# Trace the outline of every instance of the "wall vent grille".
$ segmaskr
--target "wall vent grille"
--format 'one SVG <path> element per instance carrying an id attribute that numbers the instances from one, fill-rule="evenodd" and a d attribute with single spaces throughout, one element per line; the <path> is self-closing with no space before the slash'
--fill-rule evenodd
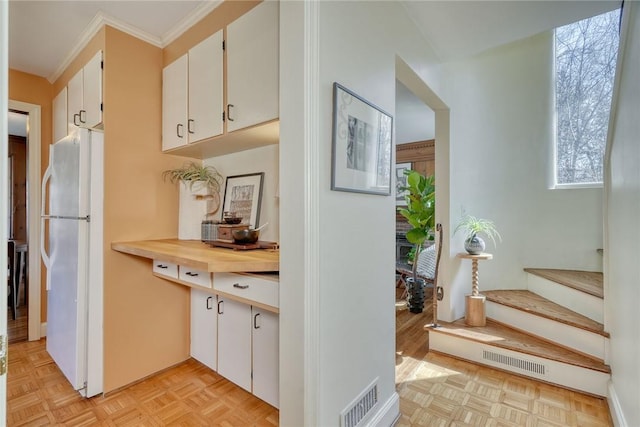
<path id="1" fill-rule="evenodd" d="M 354 401 L 341 412 L 341 427 L 354 427 L 358 426 L 378 403 L 378 390 L 377 385 L 378 377 L 373 382 L 354 399 Z"/>
<path id="2" fill-rule="evenodd" d="M 546 369 L 545 365 L 527 360 L 522 359 L 501 354 L 492 352 L 491 351 L 483 350 L 483 359 L 495 362 L 501 364 L 506 365 L 520 369 L 525 371 L 530 372 L 541 375 L 546 375 Z"/>

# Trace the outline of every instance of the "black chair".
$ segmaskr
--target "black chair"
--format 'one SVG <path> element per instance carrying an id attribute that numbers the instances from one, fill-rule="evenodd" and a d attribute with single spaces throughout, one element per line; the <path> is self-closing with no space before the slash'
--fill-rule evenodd
<path id="1" fill-rule="evenodd" d="M 12 310 L 13 321 L 16 319 L 17 297 L 17 293 L 15 265 L 15 243 L 12 241 L 8 241 L 7 255 L 8 269 L 8 280 L 7 284 L 8 288 L 9 304 Z"/>

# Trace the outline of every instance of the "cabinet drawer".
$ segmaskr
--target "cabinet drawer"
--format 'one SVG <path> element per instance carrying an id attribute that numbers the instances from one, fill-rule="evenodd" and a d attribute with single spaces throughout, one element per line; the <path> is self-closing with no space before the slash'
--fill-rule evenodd
<path id="1" fill-rule="evenodd" d="M 177 264 L 169 263 L 162 261 L 157 260 L 153 259 L 153 272 L 177 279 L 178 277 L 178 268 Z"/>
<path id="2" fill-rule="evenodd" d="M 211 273 L 204 271 L 191 268 L 184 266 L 179 266 L 179 279 L 185 282 L 199 286 L 207 288 L 211 288 L 212 284 L 211 279 Z"/>
<path id="3" fill-rule="evenodd" d="M 233 273 L 214 273 L 213 281 L 214 289 L 249 300 L 275 307 L 279 307 L 279 284 L 277 280 L 269 279 L 264 279 L 259 277 Z"/>

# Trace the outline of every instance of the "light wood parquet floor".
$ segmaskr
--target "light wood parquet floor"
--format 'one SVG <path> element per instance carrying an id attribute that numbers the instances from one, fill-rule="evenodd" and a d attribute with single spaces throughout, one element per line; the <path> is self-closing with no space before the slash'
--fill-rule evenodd
<path id="1" fill-rule="evenodd" d="M 401 417 L 396 426 L 470 426 L 553 427 L 577 426 L 582 427 L 613 426 L 606 400 L 576 392 L 501 371 L 466 362 L 443 355 L 428 352 L 428 334 L 421 334 L 417 330 L 432 322 L 432 311 L 429 299 L 422 314 L 413 314 L 406 310 L 397 310 L 396 315 L 396 388 L 400 396 Z M 396 292 L 396 298 L 400 298 L 401 293 Z"/>
<path id="2" fill-rule="evenodd" d="M 243 390 L 200 363 L 192 359 L 131 386 L 110 394 L 83 400 L 71 387 L 46 351 L 44 339 L 36 342 L 23 342 L 11 345 L 9 349 L 9 371 L 7 389 L 7 426 L 225 426 L 278 426 L 279 415 L 278 410 Z"/>
<path id="3" fill-rule="evenodd" d="M 71 388 L 45 350 L 45 340 L 34 342 L 23 342 L 10 345 L 8 385 L 8 426 L 36 426 L 53 425 L 76 426 L 278 426 L 279 414 L 277 410 L 236 386 L 198 362 L 192 359 L 131 386 L 103 397 L 83 399 Z M 404 310 L 396 311 L 396 387 L 400 397 L 401 417 L 397 426 L 582 426 L 612 426 L 605 400 L 428 352 L 428 336 L 422 326 L 431 322 L 431 311 L 428 305 L 424 313 L 416 315 Z"/>

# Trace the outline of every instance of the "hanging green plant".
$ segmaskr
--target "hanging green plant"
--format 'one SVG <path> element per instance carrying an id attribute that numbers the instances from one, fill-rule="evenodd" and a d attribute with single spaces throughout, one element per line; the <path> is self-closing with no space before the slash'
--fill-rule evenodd
<path id="1" fill-rule="evenodd" d="M 180 168 L 167 170 L 163 171 L 163 180 L 169 179 L 171 183 L 184 182 L 191 191 L 196 183 L 201 183 L 207 190 L 207 195 L 195 195 L 196 200 L 207 200 L 208 206 L 206 217 L 211 216 L 218 212 L 220 205 L 220 192 L 223 179 L 222 175 L 218 172 L 216 168 L 212 166 L 201 165 L 194 162 L 189 162 Z"/>
<path id="2" fill-rule="evenodd" d="M 181 168 L 166 170 L 163 173 L 163 179 L 169 179 L 173 184 L 179 181 L 188 182 L 191 190 L 196 182 L 201 182 L 215 192 L 219 192 L 221 188 L 222 176 L 213 166 L 208 166 L 200 165 L 194 162 L 189 162 Z"/>

